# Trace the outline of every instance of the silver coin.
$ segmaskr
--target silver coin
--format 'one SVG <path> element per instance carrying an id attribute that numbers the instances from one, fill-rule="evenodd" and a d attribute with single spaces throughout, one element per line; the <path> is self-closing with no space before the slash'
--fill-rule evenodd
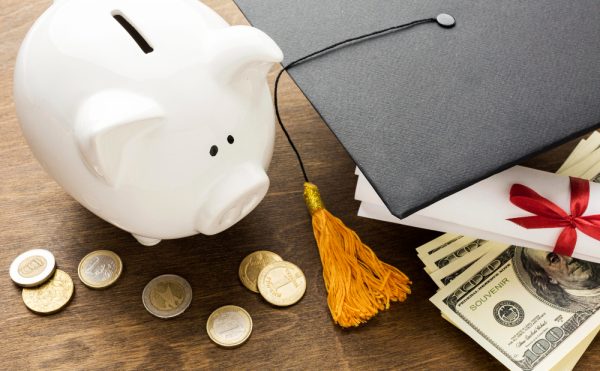
<path id="1" fill-rule="evenodd" d="M 207 323 L 207 332 L 211 340 L 217 344 L 226 347 L 234 347 L 243 344 L 251 335 L 253 323 L 251 317 L 247 311 L 240 307 L 233 305 L 226 305 L 215 310 L 209 317 Z"/>
<path id="2" fill-rule="evenodd" d="M 11 262 L 9 271 L 11 279 L 18 285 L 25 287 L 31 287 L 38 286 L 44 283 L 55 273 L 56 263 L 54 256 L 50 251 L 43 249 L 32 249 L 21 254 Z"/>
<path id="3" fill-rule="evenodd" d="M 145 287 L 142 294 L 142 300 L 146 310 L 155 316 L 161 318 L 171 318 L 182 314 L 190 305 L 192 298 L 192 290 L 190 284 L 183 278 L 177 275 L 170 274 L 166 274 L 157 277 L 150 281 Z"/>
<path id="4" fill-rule="evenodd" d="M 98 289 L 106 288 L 114 284 L 119 278 L 122 272 L 123 267 L 122 262 L 119 256 L 113 252 L 108 250 L 96 250 L 86 255 L 80 262 L 78 269 L 78 274 L 81 281 L 88 287 Z"/>

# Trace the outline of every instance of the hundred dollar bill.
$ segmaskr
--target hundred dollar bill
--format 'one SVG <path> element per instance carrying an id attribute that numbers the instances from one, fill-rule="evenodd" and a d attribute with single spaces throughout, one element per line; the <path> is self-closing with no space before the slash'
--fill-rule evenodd
<path id="1" fill-rule="evenodd" d="M 439 287 L 443 287 L 449 284 L 454 279 L 467 269 L 481 257 L 493 249 L 498 250 L 502 250 L 508 247 L 508 244 L 489 241 L 479 246 L 475 245 L 477 248 L 466 251 L 462 254 L 464 250 L 458 250 L 457 253 L 463 255 L 450 263 L 437 270 L 430 273 L 430 277 Z"/>
<path id="2" fill-rule="evenodd" d="M 553 367 L 550 371 L 569 371 L 573 369 L 579 360 L 583 355 L 600 330 L 600 328 L 597 328 L 591 333 L 583 340 L 566 356 Z"/>
<path id="3" fill-rule="evenodd" d="M 600 330 L 600 328 L 597 328 L 578 344 L 576 345 L 574 349 L 548 371 L 568 371 L 572 370 L 583 355 Z M 457 326 L 443 313 L 440 315 L 447 321 L 459 329 L 461 328 Z"/>
<path id="4" fill-rule="evenodd" d="M 568 168 L 562 170 L 559 174 L 563 175 L 574 174 L 582 175 L 587 173 L 595 165 L 600 162 L 600 148 L 596 148 L 592 153 L 588 155 L 577 163 L 573 165 Z"/>
<path id="5" fill-rule="evenodd" d="M 583 340 L 569 353 L 549 371 L 568 371 L 572 370 L 583 355 L 600 330 L 599 326 Z M 478 257 L 459 268 L 456 272 L 437 281 L 435 275 L 438 272 L 451 266 L 445 267 L 433 273 L 431 278 L 441 287 L 445 286 L 455 278 L 461 281 L 461 274 L 479 259 Z M 460 330 L 460 327 L 453 323 L 448 316 L 441 312 L 441 317 Z M 496 247 L 490 244 L 490 248 L 501 248 L 501 246 L 507 247 L 507 245 L 498 243 Z M 475 250 L 473 254 L 483 250 Z M 466 257 L 470 255 L 469 253 Z"/>
<path id="6" fill-rule="evenodd" d="M 583 340 L 575 346 L 575 348 L 569 353 L 560 361 L 556 365 L 552 367 L 549 371 L 568 371 L 572 370 L 583 355 L 600 330 L 600 327 L 598 327 Z M 451 319 L 442 312 L 441 313 L 441 317 L 460 330 L 460 327 L 453 323 Z M 474 261 L 467 266 L 463 267 L 462 271 L 466 270 Z M 457 277 L 460 281 L 460 276 Z"/>
<path id="7" fill-rule="evenodd" d="M 444 267 L 448 265 L 454 261 L 479 248 L 487 242 L 486 240 L 471 238 L 462 238 L 441 249 L 424 260 L 425 266 L 425 270 L 429 273 Z"/>
<path id="8" fill-rule="evenodd" d="M 428 242 L 427 243 L 416 248 L 417 253 L 419 257 L 423 260 L 422 256 L 426 256 L 430 255 L 456 241 L 462 238 L 463 236 L 456 234 L 450 233 L 446 233 Z"/>
<path id="9" fill-rule="evenodd" d="M 460 275 L 472 265 L 476 262 L 478 258 L 474 259 L 476 260 L 471 261 L 457 269 L 451 273 L 445 275 L 443 274 L 436 274 L 436 271 L 429 273 L 430 277 L 439 288 L 444 287 Z"/>
<path id="10" fill-rule="evenodd" d="M 565 169 L 559 174 L 578 177 L 589 180 L 593 182 L 600 183 L 600 158 L 597 156 L 586 156 L 577 164 Z M 599 154 L 600 152 L 600 148 L 593 152 Z M 600 133 L 594 132 L 597 136 L 600 137 Z M 582 171 L 583 168 L 587 168 L 588 170 Z"/>
<path id="11" fill-rule="evenodd" d="M 547 370 L 558 364 L 580 344 L 595 332 L 600 324 L 600 265 L 543 251 L 511 246 L 501 251 L 492 251 L 481 258 L 460 276 L 430 299 L 452 322 L 476 341 L 496 358 L 511 370 Z"/>
<path id="12" fill-rule="evenodd" d="M 580 177 L 584 179 L 588 179 L 592 181 L 593 182 L 599 183 L 600 181 L 600 161 L 596 163 L 589 169 L 583 174 Z"/>
<path id="13" fill-rule="evenodd" d="M 580 141 L 558 170 L 557 173 L 562 174 L 568 169 L 579 162 L 583 160 L 588 156 L 595 150 L 600 147 L 600 133 L 594 131 L 589 137 Z"/>

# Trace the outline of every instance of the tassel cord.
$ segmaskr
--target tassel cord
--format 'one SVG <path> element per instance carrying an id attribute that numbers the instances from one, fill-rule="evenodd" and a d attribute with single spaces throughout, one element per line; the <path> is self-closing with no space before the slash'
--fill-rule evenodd
<path id="1" fill-rule="evenodd" d="M 328 293 L 327 303 L 334 322 L 345 328 L 361 325 L 381 311 L 389 308 L 391 302 L 404 301 L 411 292 L 410 285 L 412 283 L 406 275 L 396 268 L 378 259 L 370 247 L 364 244 L 356 233 L 326 209 L 316 186 L 310 182 L 299 151 L 282 121 L 279 108 L 278 90 L 280 79 L 284 72 L 300 64 L 349 44 L 390 32 L 409 28 L 420 24 L 437 22 L 443 27 L 450 26 L 442 18 L 442 23 L 434 18 L 427 18 L 373 32 L 344 40 L 321 49 L 293 61 L 281 69 L 276 76 L 274 87 L 274 104 L 277 121 L 295 154 L 305 179 L 304 188 L 304 196 L 307 207 L 311 215 L 313 231 L 323 268 L 323 276 L 325 287 Z"/>
<path id="2" fill-rule="evenodd" d="M 395 26 L 390 27 L 359 36 L 350 38 L 336 43 L 316 51 L 305 56 L 297 59 L 284 66 L 277 74 L 274 85 L 274 104 L 277 121 L 291 147 L 295 154 L 301 169 L 305 182 L 310 182 L 301 156 L 296 146 L 282 121 L 279 109 L 278 88 L 280 79 L 283 73 L 288 70 L 313 58 L 318 57 L 340 47 L 346 46 L 354 42 L 361 41 L 384 34 L 406 29 L 420 24 L 436 22 L 436 18 L 426 18 Z"/>

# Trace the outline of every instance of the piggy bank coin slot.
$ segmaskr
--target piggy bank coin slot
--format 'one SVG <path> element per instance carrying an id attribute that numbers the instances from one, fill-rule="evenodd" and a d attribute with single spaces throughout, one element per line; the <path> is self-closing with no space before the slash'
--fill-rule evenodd
<path id="1" fill-rule="evenodd" d="M 133 39 L 142 50 L 146 54 L 150 53 L 154 50 L 150 45 L 144 38 L 130 22 L 121 14 L 117 10 L 112 12 L 113 17 L 125 30 Z"/>

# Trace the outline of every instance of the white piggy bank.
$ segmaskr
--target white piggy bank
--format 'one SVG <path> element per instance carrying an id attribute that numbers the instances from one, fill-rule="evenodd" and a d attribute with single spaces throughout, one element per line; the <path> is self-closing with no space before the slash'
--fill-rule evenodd
<path id="1" fill-rule="evenodd" d="M 230 26 L 212 10 L 195 0 L 57 0 L 34 24 L 22 44 L 15 68 L 14 91 L 17 113 L 25 136 L 34 154 L 51 176 L 72 196 L 96 215 L 131 233 L 144 245 L 153 245 L 164 239 L 178 238 L 200 233 L 211 235 L 227 229 L 252 211 L 266 194 L 269 184 L 266 171 L 271 159 L 274 141 L 274 114 L 266 76 L 273 63 L 282 61 L 282 52 L 266 34 L 249 26 Z"/>

